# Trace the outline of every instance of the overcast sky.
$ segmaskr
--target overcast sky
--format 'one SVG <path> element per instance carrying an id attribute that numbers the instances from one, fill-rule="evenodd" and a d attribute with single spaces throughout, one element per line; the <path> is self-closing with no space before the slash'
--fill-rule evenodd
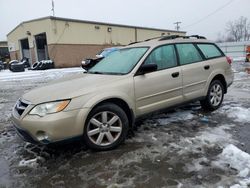
<path id="1" fill-rule="evenodd" d="M 246 16 L 250 21 L 250 0 L 54 0 L 55 8 L 55 15 L 61 17 L 95 21 L 106 22 L 138 26 L 151 27 L 166 29 L 175 29 L 174 22 L 181 21 L 181 30 L 186 31 L 190 34 L 196 34 L 203 35 L 210 39 L 215 40 L 219 32 L 223 33 L 225 26 L 228 21 L 237 19 L 241 16 Z M 6 34 L 23 21 L 30 20 L 36 18 L 52 15 L 51 6 L 51 0 L 0 0 L 0 8 L 1 12 L 0 21 L 0 40 L 7 40 Z"/>

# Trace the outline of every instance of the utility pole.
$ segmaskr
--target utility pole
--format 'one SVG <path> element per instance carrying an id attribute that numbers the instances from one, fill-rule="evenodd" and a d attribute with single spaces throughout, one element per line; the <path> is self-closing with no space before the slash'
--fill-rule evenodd
<path id="1" fill-rule="evenodd" d="M 176 25 L 176 29 L 178 32 L 180 28 L 179 24 L 183 23 L 178 21 L 174 23 Z"/>
<path id="2" fill-rule="evenodd" d="M 52 7 L 51 11 L 53 12 L 53 18 L 55 15 L 54 2 L 54 0 L 52 0 Z"/>

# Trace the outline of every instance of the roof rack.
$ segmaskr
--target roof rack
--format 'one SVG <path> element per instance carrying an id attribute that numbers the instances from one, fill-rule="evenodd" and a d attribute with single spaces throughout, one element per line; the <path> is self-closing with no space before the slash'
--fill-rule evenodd
<path id="1" fill-rule="evenodd" d="M 192 38 L 203 39 L 207 39 L 203 36 L 196 35 L 186 36 L 175 35 L 171 35 L 169 36 L 165 36 L 160 38 L 159 41 L 168 40 L 172 40 L 178 38 L 188 39 Z"/>
<path id="2" fill-rule="evenodd" d="M 192 35 L 189 37 L 193 37 L 199 39 L 206 39 L 206 37 L 198 35 Z"/>
<path id="3" fill-rule="evenodd" d="M 159 39 L 159 41 L 167 40 L 171 40 L 179 38 L 188 39 L 192 38 L 203 39 L 207 39 L 203 36 L 195 35 L 186 36 L 174 35 L 170 35 L 166 36 L 163 36 L 151 38 L 147 39 L 143 41 L 132 42 L 127 45 L 132 45 L 138 43 L 144 42 L 156 39 Z"/>
<path id="4" fill-rule="evenodd" d="M 148 41 L 160 38 L 162 38 L 162 36 L 158 36 L 160 37 L 155 37 L 144 40 L 145 42 Z"/>
<path id="5" fill-rule="evenodd" d="M 132 45 L 140 42 L 140 41 L 136 42 L 132 42 L 127 45 Z"/>
<path id="6" fill-rule="evenodd" d="M 129 43 L 128 45 L 130 45 L 138 43 L 145 42 L 156 39 L 161 38 L 163 37 L 161 35 L 160 37 L 156 37 L 147 39 L 143 41 L 138 41 Z"/>
<path id="7" fill-rule="evenodd" d="M 183 36 L 175 35 L 168 35 L 170 36 L 165 36 L 159 39 L 159 41 L 166 40 L 170 40 L 175 39 Z"/>

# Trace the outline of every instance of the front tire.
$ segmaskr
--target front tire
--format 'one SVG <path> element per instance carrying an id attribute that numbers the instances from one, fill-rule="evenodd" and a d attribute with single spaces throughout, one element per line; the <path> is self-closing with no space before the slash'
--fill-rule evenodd
<path id="1" fill-rule="evenodd" d="M 129 126 L 128 119 L 126 113 L 118 106 L 114 104 L 110 103 L 105 103 L 99 106 L 98 106 L 91 111 L 88 117 L 84 127 L 83 139 L 87 146 L 91 149 L 101 151 L 110 150 L 115 148 L 121 144 L 125 139 L 127 135 Z"/>
<path id="2" fill-rule="evenodd" d="M 224 88 L 222 82 L 218 80 L 213 80 L 215 81 L 212 81 L 209 87 L 207 95 L 205 99 L 201 101 L 200 100 L 201 105 L 204 110 L 213 111 L 219 108 L 221 105 L 223 101 L 224 97 Z"/>

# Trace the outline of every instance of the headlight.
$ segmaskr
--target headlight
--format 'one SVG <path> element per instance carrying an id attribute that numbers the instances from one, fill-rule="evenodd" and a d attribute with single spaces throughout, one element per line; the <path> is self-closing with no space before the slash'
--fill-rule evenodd
<path id="1" fill-rule="evenodd" d="M 36 106 L 31 110 L 29 114 L 31 115 L 35 115 L 44 116 L 47 114 L 49 114 L 59 112 L 65 109 L 68 104 L 69 104 L 70 100 L 65 100 L 63 101 L 59 101 L 46 103 L 40 104 Z"/>

